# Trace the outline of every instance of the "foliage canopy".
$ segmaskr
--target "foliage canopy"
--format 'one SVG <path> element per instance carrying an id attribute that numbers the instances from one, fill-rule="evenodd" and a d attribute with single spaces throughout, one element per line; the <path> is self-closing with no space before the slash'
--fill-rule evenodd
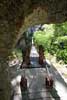
<path id="1" fill-rule="evenodd" d="M 47 51 L 53 55 L 56 54 L 57 60 L 63 60 L 66 64 L 67 62 L 67 22 L 59 24 L 45 24 L 43 25 L 44 29 L 43 31 L 41 30 L 36 31 L 34 35 L 34 41 L 38 48 L 39 45 L 43 45 L 43 46 L 45 50 L 46 51 Z"/>

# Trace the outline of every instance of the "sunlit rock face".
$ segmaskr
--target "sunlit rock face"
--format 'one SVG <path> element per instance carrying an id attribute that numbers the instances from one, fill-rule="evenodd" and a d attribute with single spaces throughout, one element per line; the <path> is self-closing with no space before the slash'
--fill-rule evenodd
<path id="1" fill-rule="evenodd" d="M 8 89 L 7 89 L 9 85 L 9 82 L 7 81 L 9 77 L 8 76 L 8 72 L 6 70 L 8 67 L 7 63 L 6 65 L 8 55 L 10 54 L 11 50 L 15 45 L 17 41 L 20 37 L 21 34 L 29 27 L 37 24 L 50 23 L 56 23 L 63 22 L 67 20 L 67 0 L 0 0 L 0 81 L 1 81 L 0 83 L 4 83 L 2 84 L 0 84 L 0 88 L 3 87 L 4 87 L 1 92 L 0 99 L 1 100 L 9 100 L 10 96 L 8 91 L 10 90 Z M 5 75 L 6 73 L 6 78 L 7 78 L 5 82 Z"/>

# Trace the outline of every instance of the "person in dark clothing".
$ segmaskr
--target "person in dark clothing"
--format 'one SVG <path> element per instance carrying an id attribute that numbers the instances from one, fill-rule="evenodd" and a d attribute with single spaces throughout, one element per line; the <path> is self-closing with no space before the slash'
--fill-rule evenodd
<path id="1" fill-rule="evenodd" d="M 41 66 L 44 62 L 45 57 L 44 54 L 44 47 L 41 45 L 39 45 L 39 64 L 41 64 Z"/>
<path id="2" fill-rule="evenodd" d="M 20 83 L 21 92 L 25 90 L 27 90 L 27 80 L 24 75 L 23 77 L 22 75 Z"/>

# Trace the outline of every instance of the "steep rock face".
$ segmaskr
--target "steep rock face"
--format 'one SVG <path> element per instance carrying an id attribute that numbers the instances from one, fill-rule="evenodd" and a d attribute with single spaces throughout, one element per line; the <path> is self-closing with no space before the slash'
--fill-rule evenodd
<path id="1" fill-rule="evenodd" d="M 9 80 L 8 82 L 9 78 L 8 76 L 9 72 L 5 70 L 8 69 L 7 60 L 8 55 L 10 54 L 11 50 L 14 46 L 14 45 L 20 36 L 21 32 L 22 33 L 29 27 L 36 24 L 47 23 L 56 23 L 63 22 L 67 20 L 67 0 L 0 0 L 0 89 L 1 91 L 0 100 L 9 100 L 10 96 L 10 92 L 9 91 L 10 87 L 9 84 Z M 6 80 L 5 78 L 6 76 Z"/>

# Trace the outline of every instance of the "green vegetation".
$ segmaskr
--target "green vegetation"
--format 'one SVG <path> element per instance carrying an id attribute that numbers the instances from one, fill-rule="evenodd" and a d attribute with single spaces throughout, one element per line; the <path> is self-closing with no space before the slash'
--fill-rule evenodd
<path id="1" fill-rule="evenodd" d="M 67 22 L 59 24 L 50 24 L 46 25 L 45 23 L 44 28 L 44 30 L 42 31 L 40 30 L 35 32 L 34 37 L 34 41 L 37 47 L 40 45 L 43 45 L 44 47 L 45 52 L 47 52 L 53 55 L 56 55 L 57 60 L 63 60 L 65 64 L 66 63 L 67 65 Z"/>
<path id="2" fill-rule="evenodd" d="M 11 53 L 11 55 L 9 55 L 9 61 L 11 61 L 17 58 L 20 60 L 22 60 L 22 56 L 21 51 L 20 49 L 14 48 Z"/>

